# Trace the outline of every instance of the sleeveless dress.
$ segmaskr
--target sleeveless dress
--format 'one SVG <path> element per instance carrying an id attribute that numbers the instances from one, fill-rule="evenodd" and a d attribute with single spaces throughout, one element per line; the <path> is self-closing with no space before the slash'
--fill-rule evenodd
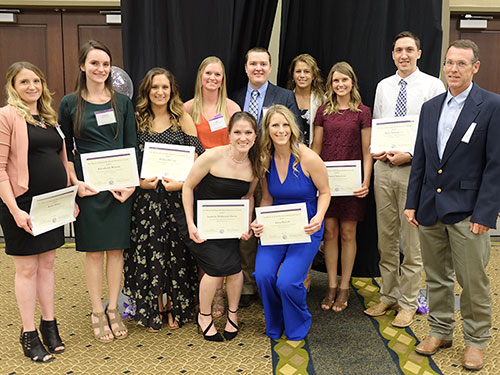
<path id="1" fill-rule="evenodd" d="M 118 111 L 115 115 L 118 122 L 99 126 L 97 122 L 95 112 L 112 108 L 111 101 L 104 104 L 96 104 L 85 102 L 82 119 L 83 123 L 83 128 L 79 137 L 74 132 L 74 126 L 76 117 L 77 99 L 74 94 L 66 95 L 62 100 L 59 107 L 59 121 L 65 137 L 68 160 L 73 162 L 78 179 L 83 181 L 83 175 L 80 154 L 92 152 L 103 151 L 125 148 L 137 147 L 136 125 L 133 105 L 127 96 L 115 92 L 116 107 Z M 77 250 L 87 252 L 124 249 L 129 247 L 129 239 L 133 196 L 122 203 L 115 199 L 110 191 L 104 191 L 95 195 L 82 198 L 77 197 L 77 202 L 80 208 L 80 212 L 75 223 L 75 238 Z"/>
<path id="2" fill-rule="evenodd" d="M 312 235 L 310 243 L 264 246 L 259 243 L 254 274 L 264 306 L 264 312 L 266 324 L 266 335 L 273 339 L 278 339 L 284 334 L 288 340 L 302 340 L 308 333 L 311 323 L 311 316 L 307 308 L 306 297 L 307 293 L 303 283 L 311 263 L 319 248 L 323 235 L 324 226 L 322 223 L 321 229 Z M 273 154 L 269 170 L 266 176 L 269 192 L 273 198 L 273 205 L 297 203 L 305 202 L 309 221 L 317 212 L 317 189 L 311 178 L 306 176 L 303 171 L 300 163 L 293 170 L 294 156 L 290 155 L 287 175 L 283 183 L 280 181 Z"/>
<path id="3" fill-rule="evenodd" d="M 130 238 L 130 248 L 124 250 L 124 294 L 129 296 L 135 307 L 134 320 L 143 326 L 161 330 L 162 321 L 158 305 L 159 294 L 167 293 L 171 302 L 173 318 L 181 325 L 193 318 L 193 312 L 196 302 L 198 282 L 196 263 L 184 242 L 177 223 L 185 219 L 181 196 L 183 191 L 166 191 L 160 180 L 155 190 L 137 188 L 132 210 L 132 218 Z M 198 156 L 204 151 L 198 138 L 186 134 L 180 129 L 174 131 L 171 127 L 160 133 L 138 133 L 139 161 L 138 165 L 141 166 L 145 142 L 151 142 L 180 145 L 195 146 Z"/>
<path id="4" fill-rule="evenodd" d="M 35 126 L 27 123 L 28 137 L 28 159 L 29 181 L 28 191 L 16 198 L 17 205 L 22 210 L 29 213 L 33 196 L 50 192 L 66 187 L 68 182 L 66 170 L 59 155 L 62 150 L 62 139 L 55 127 L 49 126 L 45 128 Z M 64 227 L 60 227 L 34 237 L 23 229 L 18 227 L 7 206 L 0 199 L 0 221 L 4 234 L 6 244 L 5 250 L 8 255 L 35 255 L 58 248 L 64 244 Z M 35 120 L 39 120 L 38 116 L 34 116 Z"/>
<path id="5" fill-rule="evenodd" d="M 314 121 L 314 125 L 324 127 L 322 150 L 320 156 L 325 161 L 362 160 L 361 130 L 370 127 L 372 118 L 370 108 L 360 103 L 359 108 L 362 112 L 354 112 L 350 110 L 340 110 L 339 113 L 334 113 L 327 115 L 323 114 L 324 106 L 319 107 Z M 365 216 L 367 202 L 367 198 L 359 198 L 352 196 L 345 197 L 332 197 L 327 211 L 324 217 L 333 217 L 341 220 L 362 221 Z"/>
<path id="6" fill-rule="evenodd" d="M 209 121 L 200 113 L 200 122 L 196 126 L 197 134 L 199 138 L 204 149 L 208 149 L 219 146 L 229 144 L 228 130 L 227 126 L 224 128 L 212 132 L 210 128 Z"/>
<path id="7" fill-rule="evenodd" d="M 219 277 L 233 275 L 241 271 L 241 265 L 239 249 L 239 239 L 218 239 L 208 240 L 200 244 L 193 242 L 189 237 L 187 226 L 184 221 L 185 242 L 191 252 L 197 260 L 199 265 L 208 275 Z M 196 223 L 196 201 L 210 199 L 239 199 L 247 193 L 250 186 L 250 182 L 236 179 L 218 177 L 208 173 L 202 180 L 195 191 L 194 216 Z"/>

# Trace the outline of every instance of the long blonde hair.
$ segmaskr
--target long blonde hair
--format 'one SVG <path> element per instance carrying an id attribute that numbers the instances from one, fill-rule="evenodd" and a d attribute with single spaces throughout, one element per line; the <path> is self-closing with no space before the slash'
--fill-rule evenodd
<path id="1" fill-rule="evenodd" d="M 280 114 L 284 116 L 289 125 L 291 134 L 289 140 L 291 152 L 295 159 L 293 166 L 294 175 L 299 172 L 297 167 L 300 161 L 300 155 L 298 142 L 300 135 L 300 130 L 296 123 L 295 117 L 291 111 L 284 105 L 277 104 L 270 107 L 266 113 L 262 123 L 261 146 L 262 158 L 261 163 L 265 172 L 268 172 L 270 167 L 270 162 L 272 158 L 272 152 L 274 149 L 274 145 L 270 136 L 269 127 L 270 129 L 271 117 L 275 114 Z"/>
<path id="2" fill-rule="evenodd" d="M 195 92 L 192 106 L 190 114 L 195 124 L 199 124 L 203 106 L 202 80 L 202 76 L 207 66 L 213 63 L 219 63 L 222 68 L 222 74 L 223 78 L 218 93 L 216 108 L 216 112 L 223 115 L 226 123 L 228 123 L 229 117 L 226 104 L 227 100 L 226 77 L 224 64 L 217 56 L 209 56 L 202 61 L 198 69 L 195 86 Z"/>
<path id="3" fill-rule="evenodd" d="M 152 131 L 153 121 L 155 116 L 152 110 L 149 94 L 152 86 L 153 78 L 158 75 L 165 75 L 170 84 L 170 97 L 167 103 L 167 110 L 174 132 L 180 127 L 180 120 L 184 112 L 183 102 L 180 97 L 174 75 L 169 71 L 163 68 L 157 67 L 149 70 L 141 82 L 138 92 L 136 111 L 137 127 L 138 131 L 142 133 L 151 133 Z"/>
<path id="4" fill-rule="evenodd" d="M 17 75 L 21 70 L 26 69 L 31 71 L 39 77 L 42 84 L 42 93 L 37 102 L 37 107 L 40 118 L 44 124 L 52 126 L 58 126 L 57 119 L 57 114 L 51 106 L 52 98 L 46 82 L 45 76 L 39 68 L 28 62 L 23 61 L 13 63 L 8 69 L 6 75 L 6 86 L 5 86 L 8 98 L 7 102 L 16 108 L 17 112 L 29 123 L 36 126 L 38 123 L 33 117 L 27 104 L 23 101 L 14 87 L 15 85 L 15 79 Z"/>
<path id="5" fill-rule="evenodd" d="M 352 88 L 350 93 L 349 110 L 353 112 L 361 112 L 359 106 L 361 103 L 361 96 L 359 92 L 358 83 L 357 78 L 352 67 L 345 61 L 334 64 L 331 68 L 325 85 L 326 87 L 326 94 L 327 96 L 324 107 L 323 115 L 328 115 L 332 113 L 339 113 L 339 105 L 337 97 L 332 86 L 332 78 L 334 73 L 338 72 L 347 76 L 352 80 Z"/>

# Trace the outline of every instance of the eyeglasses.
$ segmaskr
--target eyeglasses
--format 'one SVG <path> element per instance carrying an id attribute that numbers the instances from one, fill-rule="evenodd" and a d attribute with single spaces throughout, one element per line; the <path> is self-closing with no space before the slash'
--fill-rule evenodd
<path id="1" fill-rule="evenodd" d="M 444 66 L 448 68 L 450 68 L 456 65 L 458 69 L 463 69 L 470 65 L 471 64 L 465 61 L 459 61 L 447 60 L 444 62 Z"/>

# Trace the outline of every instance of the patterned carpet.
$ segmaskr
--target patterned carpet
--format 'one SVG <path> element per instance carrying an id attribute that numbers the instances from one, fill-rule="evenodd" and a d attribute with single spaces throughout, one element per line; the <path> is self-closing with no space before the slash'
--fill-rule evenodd
<path id="1" fill-rule="evenodd" d="M 318 308 L 326 282 L 326 275 L 314 271 L 312 287 L 308 299 L 313 319 L 311 332 L 306 340 L 298 343 L 284 340 L 269 340 L 264 334 L 265 326 L 261 305 L 257 304 L 240 311 L 240 320 L 245 323 L 236 339 L 230 342 L 212 343 L 202 339 L 193 323 L 186 324 L 182 329 L 170 331 L 166 329 L 156 334 L 148 333 L 131 321 L 126 322 L 130 332 L 129 338 L 108 344 L 99 343 L 93 339 L 89 317 L 90 307 L 83 274 L 83 255 L 74 251 L 73 245 L 69 244 L 58 252 L 56 260 L 56 316 L 60 324 L 61 335 L 68 349 L 52 363 L 45 365 L 33 363 L 23 356 L 18 340 L 20 324 L 13 288 L 14 267 L 12 260 L 1 251 L 0 260 L 3 271 L 0 275 L 0 335 L 2 342 L 0 353 L 0 374 L 250 374 L 308 375 L 317 374 L 405 374 L 420 375 L 441 374 L 452 375 L 466 373 L 460 366 L 464 346 L 461 329 L 457 327 L 453 348 L 439 351 L 433 358 L 435 363 L 414 354 L 413 348 L 417 340 L 426 337 L 428 327 L 425 316 L 420 316 L 410 329 L 394 329 L 388 323 L 390 317 L 368 318 L 361 313 L 364 307 L 378 299 L 378 280 L 354 278 L 348 309 L 341 313 L 325 312 Z M 493 249 L 488 271 L 492 278 L 493 310 L 493 338 L 488 345 L 485 368 L 479 374 L 500 374 L 498 328 L 500 324 L 499 303 L 500 281 L 498 270 L 500 266 L 500 247 L 498 243 Z M 222 331 L 225 322 L 224 318 L 216 319 L 216 326 Z"/>

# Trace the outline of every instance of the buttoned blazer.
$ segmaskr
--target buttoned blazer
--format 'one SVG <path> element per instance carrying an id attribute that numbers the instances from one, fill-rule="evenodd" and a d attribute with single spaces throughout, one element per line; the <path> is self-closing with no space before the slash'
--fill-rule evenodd
<path id="1" fill-rule="evenodd" d="M 484 90 L 474 83 L 445 148 L 442 159 L 439 159 L 437 147 L 437 134 L 439 118 L 446 94 L 442 94 L 424 103 L 421 110 L 412 166 L 408 187 L 406 209 L 416 209 L 416 218 L 420 225 L 431 226 L 439 219 L 446 224 L 454 224 L 472 215 L 471 222 L 481 224 L 492 228 L 496 228 L 496 220 L 500 207 L 500 96 Z M 473 123 L 477 125 L 468 140 L 466 133 Z"/>
<path id="2" fill-rule="evenodd" d="M 301 124 L 300 117 L 300 112 L 297 105 L 294 93 L 292 91 L 276 86 L 269 82 L 268 81 L 268 86 L 264 100 L 263 107 L 269 107 L 275 104 L 280 104 L 284 105 L 291 110 L 295 117 L 297 123 L 300 128 Z M 234 94 L 232 99 L 243 109 L 244 107 L 247 88 L 249 86 L 245 86 L 245 87 L 239 90 Z M 262 111 L 261 109 L 259 127 L 262 120 Z"/>

